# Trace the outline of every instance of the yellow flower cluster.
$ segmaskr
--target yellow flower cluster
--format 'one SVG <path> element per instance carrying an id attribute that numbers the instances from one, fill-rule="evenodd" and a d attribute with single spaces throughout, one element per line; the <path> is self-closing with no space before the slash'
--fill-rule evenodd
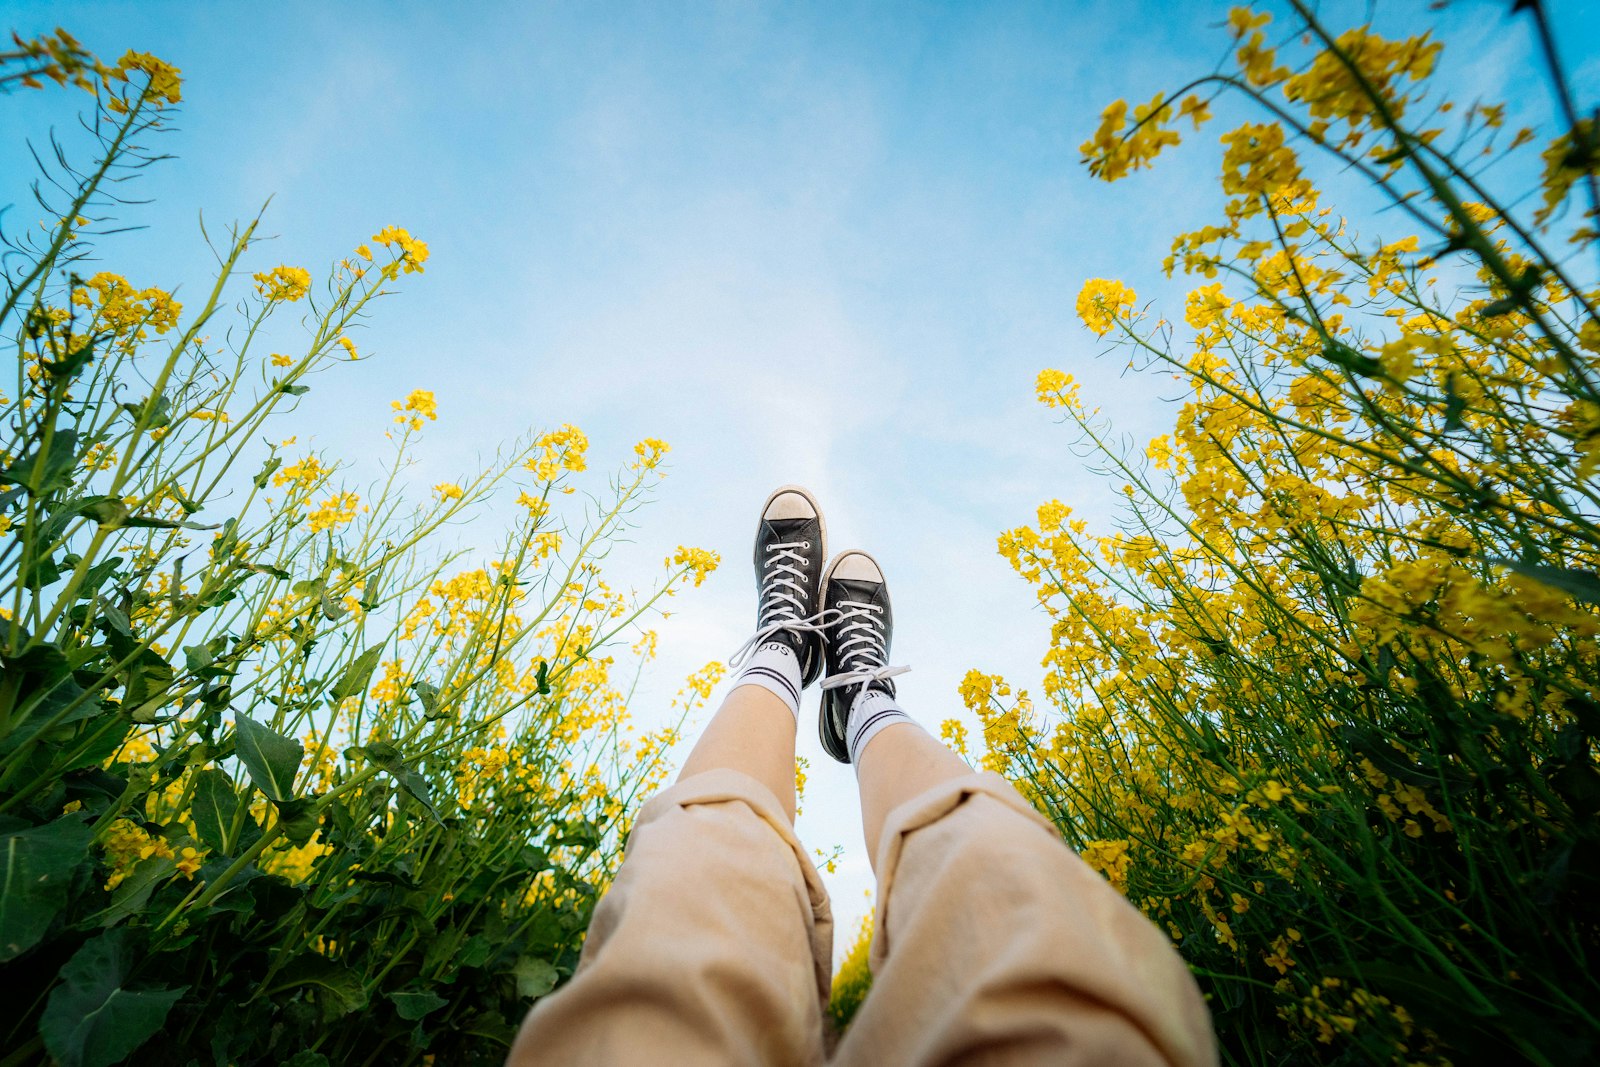
<path id="1" fill-rule="evenodd" d="M 333 846 L 321 841 L 320 831 L 303 845 L 288 845 L 270 850 L 262 858 L 261 865 L 267 872 L 284 877 L 295 883 L 304 883 L 312 878 L 318 859 L 333 852 Z"/>
<path id="2" fill-rule="evenodd" d="M 666 442 L 653 438 L 647 438 L 633 446 L 637 458 L 635 462 L 636 469 L 647 470 L 655 469 L 659 464 L 670 447 Z"/>
<path id="3" fill-rule="evenodd" d="M 425 243 L 415 238 L 406 230 L 400 227 L 388 226 L 373 236 L 372 241 L 386 248 L 399 250 L 399 258 L 385 269 L 393 268 L 397 271 L 401 270 L 405 273 L 419 273 L 424 270 L 423 265 L 429 257 L 429 249 Z"/>
<path id="4" fill-rule="evenodd" d="M 330 472 L 315 455 L 308 455 L 299 461 L 279 468 L 273 475 L 273 485 L 281 487 L 289 486 L 291 494 L 307 495 L 326 479 Z"/>
<path id="5" fill-rule="evenodd" d="M 1073 410 L 1081 410 L 1082 404 L 1079 395 L 1079 385 L 1073 375 L 1054 369 L 1045 369 L 1040 372 L 1036 380 L 1036 395 L 1040 402 L 1052 407 L 1063 407 Z"/>
<path id="6" fill-rule="evenodd" d="M 1125 321 L 1136 300 L 1135 293 L 1117 280 L 1095 278 L 1085 282 L 1076 300 L 1076 311 L 1083 324 L 1098 336 L 1105 336 L 1118 321 Z"/>
<path id="7" fill-rule="evenodd" d="M 127 81 L 128 75 L 135 71 L 141 72 L 149 77 L 145 97 L 160 104 L 169 104 L 181 102 L 181 70 L 148 53 L 140 53 L 130 50 L 118 61 L 116 73 L 112 76 Z"/>
<path id="8" fill-rule="evenodd" d="M 1114 841 L 1088 841 L 1078 852 L 1088 866 L 1105 876 L 1114 888 L 1123 893 L 1127 893 L 1127 881 L 1131 860 L 1128 853 L 1130 843 L 1126 840 Z"/>
<path id="9" fill-rule="evenodd" d="M 108 869 L 108 877 L 104 887 L 109 891 L 121 884 L 140 861 L 154 857 L 171 860 L 176 870 L 191 879 L 201 866 L 202 854 L 192 846 L 186 846 L 175 850 L 165 837 L 151 833 L 139 824 L 129 819 L 120 819 L 113 823 L 102 845 L 104 861 Z"/>
<path id="10" fill-rule="evenodd" d="M 713 551 L 680 545 L 674 553 L 666 559 L 664 565 L 670 568 L 686 567 L 693 576 L 695 586 L 700 585 L 709 574 L 717 568 L 720 563 L 720 556 Z"/>
<path id="11" fill-rule="evenodd" d="M 27 41 L 14 31 L 10 37 L 17 50 L 15 57 L 23 61 L 26 69 L 15 78 L 24 88 L 43 88 L 42 79 L 49 79 L 60 85 L 71 84 L 94 94 L 117 83 L 128 83 L 133 72 L 143 73 L 147 78 L 140 97 L 158 108 L 181 102 L 181 71 L 153 55 L 130 50 L 114 65 L 108 65 L 86 50 L 72 34 L 58 27 L 54 32 Z M 121 99 L 114 98 L 106 104 L 114 113 L 125 114 L 128 109 Z"/>
<path id="12" fill-rule="evenodd" d="M 1221 187 L 1226 194 L 1240 198 L 1239 211 L 1246 217 L 1258 213 L 1263 196 L 1298 198 L 1306 191 L 1296 154 L 1285 144 L 1283 127 L 1276 123 L 1247 123 L 1223 135 L 1224 150 Z"/>
<path id="13" fill-rule="evenodd" d="M 1283 79 L 1283 93 L 1290 101 L 1302 102 L 1315 121 L 1335 120 L 1348 124 L 1352 136 L 1364 128 L 1377 127 L 1404 117 L 1410 99 L 1397 88 L 1405 81 L 1420 82 L 1431 74 L 1443 45 L 1424 35 L 1393 41 L 1383 39 L 1364 26 L 1346 31 L 1335 39 L 1335 48 L 1320 50 L 1304 72 Z"/>
<path id="14" fill-rule="evenodd" d="M 1163 320 L 1147 337 L 1134 327 L 1135 296 L 1117 281 L 1090 279 L 1077 302 L 1087 328 L 1120 339 L 1183 384 L 1170 431 L 1149 441 L 1146 466 L 1103 435 L 1071 375 L 1049 368 L 1035 382 L 1039 401 L 1061 412 L 1126 486 L 1118 532 L 1095 535 L 1058 500 L 997 540 L 1000 553 L 1034 589 L 1051 627 L 1040 711 L 998 677 L 969 671 L 960 694 L 983 727 L 983 763 L 1010 776 L 1098 871 L 1175 938 L 1212 985 L 1267 990 L 1273 1056 L 1289 1063 L 1328 1054 L 1395 1062 L 1440 1062 L 1447 1051 L 1408 1015 L 1409 997 L 1328 976 L 1352 954 L 1471 974 L 1452 989 L 1482 991 L 1480 1006 L 1533 995 L 1534 981 L 1511 991 L 1495 938 L 1539 935 L 1549 917 L 1512 888 L 1554 864 L 1589 816 L 1588 802 L 1550 776 L 1596 781 L 1593 753 L 1566 756 L 1600 700 L 1600 529 L 1591 506 L 1600 469 L 1600 291 L 1539 254 L 1506 206 L 1390 187 L 1427 232 L 1365 243 L 1322 201 L 1287 132 L 1295 128 L 1386 181 L 1399 160 L 1392 123 L 1414 111 L 1436 125 L 1462 114 L 1436 100 L 1417 106 L 1440 49 L 1429 37 L 1385 41 L 1364 28 L 1313 42 L 1310 60 L 1292 68 L 1266 38 L 1267 16 L 1239 8 L 1231 18 L 1238 72 L 1228 84 L 1290 101 L 1283 122 L 1247 122 L 1222 136 L 1223 217 L 1175 240 L 1164 268 L 1196 278 L 1178 323 Z M 1178 109 L 1158 96 L 1131 128 L 1126 105 L 1113 105 L 1085 152 L 1096 175 L 1115 178 L 1153 160 Z M 1547 153 L 1538 223 L 1550 223 L 1582 175 L 1558 173 Z M 1463 137 L 1492 138 L 1504 109 L 1480 103 L 1465 111 Z M 1338 918 L 1388 906 L 1415 928 L 1374 928 Z M 1400 885 L 1431 885 L 1426 899 L 1389 896 Z M 1426 128 L 1406 134 L 1410 146 L 1446 143 Z M 1547 967 L 1539 996 L 1565 988 Z M 1473 269 L 1437 253 L 1447 239 Z M 1571 220 L 1573 236 L 1592 243 L 1586 220 Z M 950 723 L 945 740 L 964 747 L 965 729 Z"/>
<path id="15" fill-rule="evenodd" d="M 22 86 L 36 89 L 43 88 L 42 78 L 47 78 L 60 85 L 73 84 L 90 92 L 96 92 L 99 82 L 110 79 L 112 70 L 87 51 L 75 37 L 64 29 L 57 28 L 55 32 L 28 41 L 13 31 L 11 38 L 19 59 L 29 62 L 31 66 L 15 78 Z"/>
<path id="16" fill-rule="evenodd" d="M 437 405 L 434 393 L 429 390 L 416 389 L 410 392 L 404 400 L 391 401 L 391 408 L 397 413 L 394 417 L 394 422 L 403 425 L 414 431 L 422 429 L 424 419 L 437 420 Z"/>
<path id="17" fill-rule="evenodd" d="M 1091 174 L 1106 181 L 1116 181 L 1133 171 L 1150 166 L 1163 149 L 1180 142 L 1180 135 L 1166 124 L 1174 117 L 1170 104 L 1161 93 L 1149 102 L 1134 109 L 1132 129 L 1128 128 L 1128 103 L 1124 100 L 1115 101 L 1104 110 L 1099 126 L 1090 139 L 1079 147 Z M 1191 97 L 1184 105 L 1186 114 L 1196 117 L 1197 126 L 1204 106 L 1198 99 Z"/>
<path id="18" fill-rule="evenodd" d="M 116 335 L 118 343 L 131 352 L 139 341 L 145 340 L 150 329 L 161 336 L 175 327 L 183 307 L 165 290 L 153 287 L 138 289 L 120 274 L 99 271 L 71 292 L 72 305 L 93 312 L 92 329 L 96 332 L 108 332 Z"/>
<path id="19" fill-rule="evenodd" d="M 352 492 L 345 491 L 331 495 L 309 513 L 308 520 L 312 532 L 319 532 L 340 527 L 354 520 L 360 509 L 360 497 Z"/>
<path id="20" fill-rule="evenodd" d="M 587 436 L 578 428 L 567 423 L 559 429 L 542 435 L 536 440 L 537 455 L 530 458 L 525 465 L 538 481 L 547 482 L 556 479 L 563 471 L 580 472 L 586 469 Z"/>
<path id="21" fill-rule="evenodd" d="M 258 293 L 269 302 L 297 302 L 308 294 L 311 283 L 310 272 L 303 268 L 280 265 L 269 271 L 259 272 L 253 275 Z"/>

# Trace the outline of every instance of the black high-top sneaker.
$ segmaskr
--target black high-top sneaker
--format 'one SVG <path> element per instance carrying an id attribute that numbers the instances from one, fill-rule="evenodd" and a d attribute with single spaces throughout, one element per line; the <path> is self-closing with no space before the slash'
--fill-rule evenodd
<path id="1" fill-rule="evenodd" d="M 736 667 L 765 642 L 776 641 L 787 645 L 798 658 L 802 688 L 816 680 L 823 668 L 822 635 L 819 621 L 821 580 L 826 556 L 826 532 L 824 519 L 814 497 L 802 487 L 787 484 L 774 492 L 763 507 L 755 540 L 754 557 L 757 585 L 758 609 L 756 634 L 729 660 Z"/>
<path id="2" fill-rule="evenodd" d="M 869 692 L 880 692 L 892 699 L 896 693 L 891 677 L 907 672 L 909 667 L 887 665 L 893 625 L 890 601 L 885 579 L 873 556 L 858 550 L 848 550 L 833 560 L 823 578 L 822 607 L 827 616 L 824 643 L 827 673 L 824 679 L 819 729 L 823 747 L 830 756 L 843 763 L 850 763 L 849 735 L 865 733 L 870 724 L 851 722 L 851 713 Z M 904 717 L 897 709 L 893 714 Z"/>

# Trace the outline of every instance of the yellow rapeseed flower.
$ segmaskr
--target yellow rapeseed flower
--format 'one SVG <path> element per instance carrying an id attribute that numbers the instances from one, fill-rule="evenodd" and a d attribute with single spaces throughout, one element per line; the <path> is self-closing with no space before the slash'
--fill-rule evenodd
<path id="1" fill-rule="evenodd" d="M 653 438 L 647 438 L 633 446 L 637 458 L 635 467 L 646 470 L 655 468 L 670 447 L 666 442 Z"/>
<path id="2" fill-rule="evenodd" d="M 1112 279 L 1094 278 L 1086 281 L 1076 301 L 1076 311 L 1084 325 L 1098 336 L 1103 336 L 1110 331 L 1117 320 L 1126 316 L 1125 311 L 1132 308 L 1136 300 L 1136 293 L 1120 282 Z"/>
<path id="3" fill-rule="evenodd" d="M 304 298 L 309 292 L 311 281 L 310 273 L 304 268 L 281 265 L 269 271 L 259 272 L 253 275 L 258 293 L 269 301 L 294 302 Z"/>
<path id="4" fill-rule="evenodd" d="M 146 98 L 160 104 L 181 102 L 181 70 L 148 53 L 141 53 L 130 50 L 117 63 L 118 76 L 127 81 L 128 72 L 138 70 L 148 75 L 149 81 L 144 93 Z"/>
<path id="5" fill-rule="evenodd" d="M 396 423 L 409 426 L 411 430 L 421 430 L 424 419 L 437 420 L 437 405 L 433 391 L 417 389 L 410 392 L 404 401 L 391 401 L 391 408 L 398 413 L 393 419 Z"/>
<path id="6" fill-rule="evenodd" d="M 1047 368 L 1040 371 L 1036 380 L 1036 392 L 1038 400 L 1048 406 L 1065 408 L 1071 411 L 1082 411 L 1082 406 L 1079 396 L 1079 386 L 1073 375 L 1055 369 Z"/>
<path id="7" fill-rule="evenodd" d="M 424 269 L 422 265 L 429 257 L 429 249 L 425 243 L 412 237 L 404 228 L 388 226 L 372 237 L 374 242 L 387 248 L 399 248 L 401 255 L 399 261 L 405 273 L 420 272 Z M 364 258 L 370 258 L 370 252 Z"/>
<path id="8" fill-rule="evenodd" d="M 585 455 L 588 445 L 587 437 L 579 428 L 567 423 L 557 430 L 546 433 L 539 437 L 535 443 L 538 453 L 523 464 L 540 481 L 552 481 L 564 471 L 580 472 L 586 469 Z"/>
<path id="9" fill-rule="evenodd" d="M 713 551 L 680 545 L 672 556 L 667 558 L 666 563 L 667 567 L 687 566 L 694 576 L 694 585 L 699 586 L 708 574 L 716 569 L 720 562 L 720 556 Z"/>
<path id="10" fill-rule="evenodd" d="M 341 492 L 331 496 L 308 515 L 312 532 L 319 532 L 326 529 L 333 529 L 353 521 L 357 513 L 360 500 L 359 496 L 352 492 Z"/>

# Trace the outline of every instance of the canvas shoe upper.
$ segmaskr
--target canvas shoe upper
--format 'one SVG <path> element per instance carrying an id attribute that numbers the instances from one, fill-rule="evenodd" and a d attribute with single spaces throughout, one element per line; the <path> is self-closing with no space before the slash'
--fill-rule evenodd
<path id="1" fill-rule="evenodd" d="M 780 641 L 794 651 L 799 662 L 802 687 L 816 681 L 824 666 L 819 618 L 821 581 L 826 557 L 826 529 L 821 511 L 812 495 L 800 486 L 787 485 L 773 492 L 763 507 L 755 539 L 754 554 L 758 602 L 756 633 L 729 661 L 735 666 L 766 641 Z"/>
<path id="2" fill-rule="evenodd" d="M 851 762 L 846 739 L 853 708 L 867 691 L 874 690 L 895 696 L 893 677 L 909 670 L 906 666 L 889 666 L 888 659 L 893 623 L 889 594 L 881 569 L 870 554 L 851 549 L 833 560 L 822 580 L 822 607 L 827 616 L 823 639 L 826 664 L 819 729 L 824 750 L 839 762 Z"/>

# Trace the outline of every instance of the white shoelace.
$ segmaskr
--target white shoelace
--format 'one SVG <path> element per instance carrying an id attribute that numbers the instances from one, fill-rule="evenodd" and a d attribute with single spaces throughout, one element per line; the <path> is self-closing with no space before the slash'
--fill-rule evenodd
<path id="1" fill-rule="evenodd" d="M 809 566 L 809 558 L 801 553 L 811 548 L 809 539 L 795 542 L 780 542 L 770 545 L 762 583 L 765 593 L 757 617 L 773 611 L 776 621 L 760 628 L 729 657 L 729 668 L 736 669 L 765 641 L 780 632 L 822 632 L 839 613 L 831 609 L 817 612 L 809 616 L 801 616 L 806 607 L 808 576 L 802 568 Z"/>
<path id="2" fill-rule="evenodd" d="M 891 666 L 887 664 L 885 635 L 880 617 L 884 609 L 880 606 L 867 602 L 840 600 L 838 609 L 842 619 L 836 651 L 844 669 L 820 682 L 823 690 L 862 683 L 852 702 L 850 715 L 869 691 L 870 683 L 885 680 L 911 671 L 909 665 Z"/>

